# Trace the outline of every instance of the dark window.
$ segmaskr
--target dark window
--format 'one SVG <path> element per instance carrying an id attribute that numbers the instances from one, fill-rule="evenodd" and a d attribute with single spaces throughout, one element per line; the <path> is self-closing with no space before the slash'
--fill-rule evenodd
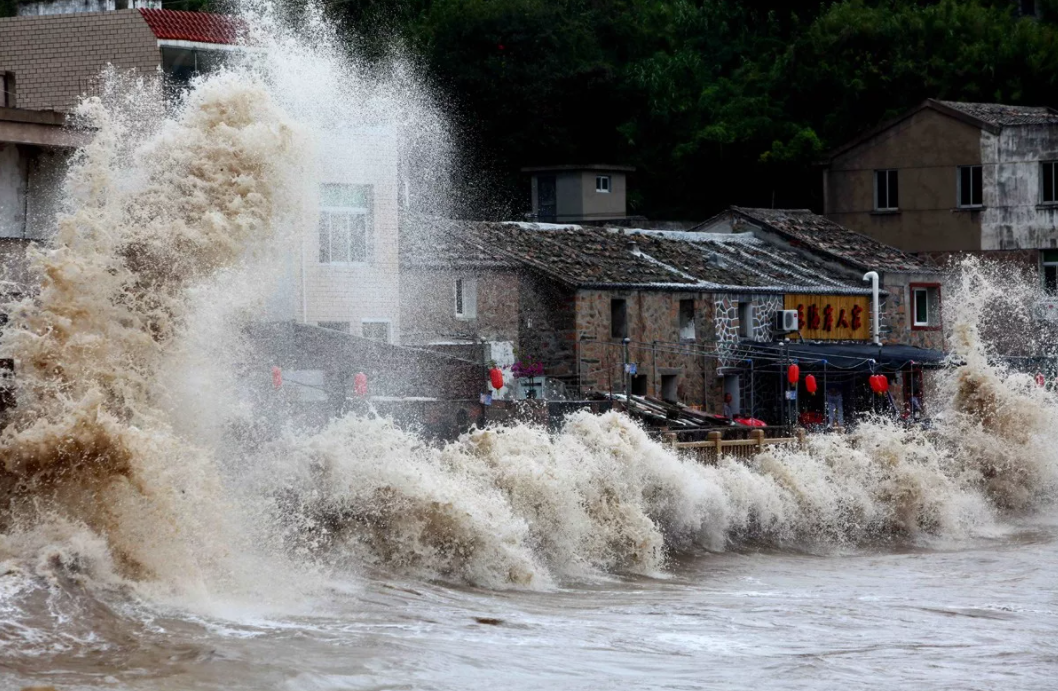
<path id="1" fill-rule="evenodd" d="M 958 207 L 977 207 L 983 204 L 982 188 L 983 181 L 982 174 L 982 166 L 960 166 L 958 169 L 959 173 L 958 188 Z"/>
<path id="2" fill-rule="evenodd" d="M 15 73 L 9 72 L 0 72 L 0 106 L 13 108 L 16 107 L 15 92 Z"/>
<path id="3" fill-rule="evenodd" d="M 339 331 L 345 333 L 350 333 L 350 322 L 318 322 L 318 327 Z"/>
<path id="4" fill-rule="evenodd" d="M 176 87 L 186 87 L 194 76 L 201 73 L 208 73 L 222 65 L 228 55 L 223 51 L 191 49 L 185 48 L 163 47 L 161 51 L 162 63 L 162 70 L 168 77 L 171 84 Z"/>
<path id="5" fill-rule="evenodd" d="M 662 399 L 669 402 L 678 402 L 678 375 L 674 374 L 661 375 L 661 389 Z"/>
<path id="6" fill-rule="evenodd" d="M 648 377 L 645 375 L 635 375 L 631 377 L 631 394 L 637 396 L 644 396 L 648 395 Z"/>
<path id="7" fill-rule="evenodd" d="M 1055 187 L 1058 182 L 1058 161 L 1047 161 L 1041 163 L 1041 203 L 1058 203 L 1058 188 Z"/>
<path id="8" fill-rule="evenodd" d="M 879 170 L 875 172 L 875 210 L 895 210 L 899 208 L 898 170 Z"/>
<path id="9" fill-rule="evenodd" d="M 1058 251 L 1054 250 L 1045 250 L 1043 253 L 1042 273 L 1043 277 L 1043 286 L 1046 293 L 1050 295 L 1058 295 Z"/>
<path id="10" fill-rule="evenodd" d="M 557 208 L 557 202 L 556 179 L 554 175 L 537 177 L 537 216 L 539 220 L 546 221 L 552 221 L 556 220 Z"/>
<path id="11" fill-rule="evenodd" d="M 596 176 L 596 191 L 599 193 L 609 193 L 611 190 L 611 177 L 607 175 Z"/>
<path id="12" fill-rule="evenodd" d="M 740 301 L 738 304 L 739 330 L 739 337 L 748 339 L 753 337 L 753 305 L 751 301 Z"/>
<path id="13" fill-rule="evenodd" d="M 693 299 L 679 300 L 679 339 L 685 341 L 694 341 L 696 337 L 695 326 L 695 307 Z"/>
<path id="14" fill-rule="evenodd" d="M 321 199 L 319 233 L 320 238 L 319 261 L 325 263 L 367 262 L 371 253 L 371 200 L 370 187 L 362 185 L 324 184 L 321 188 Z"/>
<path id="15" fill-rule="evenodd" d="M 912 286 L 912 325 L 919 328 L 932 327 L 940 327 L 940 294 L 938 286 Z"/>
<path id="16" fill-rule="evenodd" d="M 628 335 L 627 312 L 627 301 L 624 299 L 611 299 L 611 336 L 614 338 L 626 338 Z"/>
<path id="17" fill-rule="evenodd" d="M 389 323 L 385 321 L 364 321 L 362 324 L 362 334 L 364 338 L 385 342 L 389 342 Z"/>

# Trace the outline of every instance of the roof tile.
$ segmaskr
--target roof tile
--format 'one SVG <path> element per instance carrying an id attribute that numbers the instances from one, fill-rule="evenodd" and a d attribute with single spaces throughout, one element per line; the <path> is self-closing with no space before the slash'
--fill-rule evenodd
<path id="1" fill-rule="evenodd" d="M 239 37 L 245 30 L 245 23 L 239 18 L 226 15 L 198 12 L 141 8 L 140 12 L 157 39 L 180 40 L 204 43 L 225 44 L 237 44 Z"/>

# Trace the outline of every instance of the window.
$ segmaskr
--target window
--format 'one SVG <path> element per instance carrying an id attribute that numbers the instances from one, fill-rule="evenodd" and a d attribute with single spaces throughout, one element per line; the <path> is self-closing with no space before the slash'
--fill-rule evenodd
<path id="1" fill-rule="evenodd" d="M 738 304 L 739 334 L 740 338 L 750 339 L 753 335 L 753 305 L 751 301 L 740 301 Z"/>
<path id="2" fill-rule="evenodd" d="M 958 181 L 957 190 L 958 206 L 962 208 L 982 206 L 982 186 L 983 182 L 982 175 L 982 166 L 977 165 L 973 166 L 959 166 L 958 171 Z"/>
<path id="3" fill-rule="evenodd" d="M 1044 291 L 1050 295 L 1058 295 L 1058 251 L 1052 250 L 1044 250 L 1043 255 L 1042 269 L 1043 285 Z"/>
<path id="4" fill-rule="evenodd" d="M 201 73 L 208 73 L 215 70 L 222 65 L 228 55 L 223 51 L 194 49 L 170 47 L 161 47 L 162 69 L 169 80 L 170 84 L 179 88 L 187 87 L 194 76 Z"/>
<path id="5" fill-rule="evenodd" d="M 1041 163 L 1041 203 L 1048 204 L 1058 203 L 1058 161 L 1047 161 Z"/>
<path id="6" fill-rule="evenodd" d="M 918 329 L 931 328 L 940 328 L 940 301 L 939 286 L 933 285 L 912 284 L 911 289 L 912 328 Z"/>
<path id="7" fill-rule="evenodd" d="M 472 319 L 476 318 L 476 279 L 472 278 L 460 278 L 455 280 L 455 313 L 456 317 L 466 319 Z"/>
<path id="8" fill-rule="evenodd" d="M 631 394 L 637 396 L 646 396 L 649 394 L 648 389 L 648 377 L 645 375 L 633 375 L 631 378 Z"/>
<path id="9" fill-rule="evenodd" d="M 661 392 L 663 400 L 669 402 L 678 402 L 678 374 L 661 374 Z"/>
<path id="10" fill-rule="evenodd" d="M 0 106 L 13 108 L 16 107 L 15 92 L 15 74 L 9 71 L 7 72 L 0 72 Z"/>
<path id="11" fill-rule="evenodd" d="M 350 333 L 350 322 L 318 322 L 318 327 L 339 331 L 346 334 Z"/>
<path id="12" fill-rule="evenodd" d="M 371 191 L 369 185 L 323 184 L 321 190 L 321 203 L 319 232 L 320 242 L 319 259 L 320 263 L 368 262 L 371 255 Z"/>
<path id="13" fill-rule="evenodd" d="M 611 189 L 611 176 L 605 175 L 596 176 L 596 189 L 597 193 L 610 193 Z"/>
<path id="14" fill-rule="evenodd" d="M 368 320 L 366 319 L 362 321 L 362 337 L 369 339 L 389 343 L 389 320 Z"/>
<path id="15" fill-rule="evenodd" d="M 897 210 L 899 206 L 898 171 L 890 169 L 891 170 L 879 170 L 875 171 L 875 210 Z"/>
<path id="16" fill-rule="evenodd" d="M 695 324 L 695 305 L 693 299 L 685 299 L 679 301 L 679 338 L 683 341 L 694 341 L 696 337 Z"/>
<path id="17" fill-rule="evenodd" d="M 627 300 L 615 298 L 611 300 L 611 337 L 616 338 L 625 338 L 628 336 L 627 313 Z"/>

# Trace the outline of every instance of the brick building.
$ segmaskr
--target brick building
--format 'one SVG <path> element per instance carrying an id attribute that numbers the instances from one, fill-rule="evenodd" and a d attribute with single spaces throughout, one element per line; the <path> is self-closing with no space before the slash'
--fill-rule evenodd
<path id="1" fill-rule="evenodd" d="M 767 411 L 776 418 L 773 388 L 776 356 L 762 352 L 756 371 L 750 363 L 754 347 L 786 339 L 775 328 L 776 313 L 788 309 L 827 316 L 826 321 L 803 333 L 805 339 L 857 342 L 863 346 L 862 360 L 884 361 L 889 347 L 870 346 L 870 289 L 862 282 L 862 268 L 832 254 L 809 252 L 804 246 L 738 225 L 716 233 L 517 223 L 459 223 L 426 221 L 403 231 L 401 262 L 404 284 L 401 307 L 407 336 L 420 345 L 438 347 L 484 342 L 507 344 L 520 369 L 539 364 L 547 377 L 565 383 L 568 396 L 624 391 L 692 404 L 719 413 L 724 393 L 731 393 L 735 410 Z M 899 268 L 930 273 L 928 265 L 888 247 L 891 275 Z M 921 350 L 920 359 L 936 358 L 936 352 Z M 626 362 L 636 365 L 626 380 Z M 846 235 L 834 240 L 837 246 L 850 238 Z"/>

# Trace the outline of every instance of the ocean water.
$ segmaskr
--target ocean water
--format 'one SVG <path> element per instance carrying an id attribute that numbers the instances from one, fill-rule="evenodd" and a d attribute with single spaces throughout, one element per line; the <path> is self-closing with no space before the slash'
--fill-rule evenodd
<path id="1" fill-rule="evenodd" d="M 243 9 L 253 19 L 250 57 L 198 81 L 177 105 L 166 105 L 149 84 L 110 72 L 102 96 L 84 100 L 76 116 L 97 133 L 69 167 L 54 239 L 30 253 L 42 289 L 11 305 L 0 351 L 16 360 L 18 403 L 0 436 L 0 688 L 284 688 L 297 689 L 628 688 L 1051 688 L 1054 668 L 1058 399 L 1029 375 L 1004 368 L 993 357 L 997 342 L 1048 355 L 1050 344 L 1030 329 L 1035 286 L 973 260 L 954 268 L 943 313 L 954 364 L 934 375 L 929 396 L 933 427 L 907 429 L 888 419 L 866 420 L 848 435 L 811 435 L 803 447 L 770 450 L 751 460 L 706 466 L 678 456 L 620 413 L 572 415 L 557 434 L 525 425 L 474 431 L 447 445 L 432 444 L 384 419 L 351 415 L 314 430 L 278 419 L 244 385 L 245 327 L 267 310 L 318 206 L 320 155 L 346 131 L 372 131 L 441 178 L 449 152 L 442 109 L 399 56 L 388 71 L 368 73 L 348 59 L 324 20 L 310 14 L 297 29 L 278 21 L 267 5 Z M 446 201 L 427 197 L 419 206 L 443 209 Z"/>

